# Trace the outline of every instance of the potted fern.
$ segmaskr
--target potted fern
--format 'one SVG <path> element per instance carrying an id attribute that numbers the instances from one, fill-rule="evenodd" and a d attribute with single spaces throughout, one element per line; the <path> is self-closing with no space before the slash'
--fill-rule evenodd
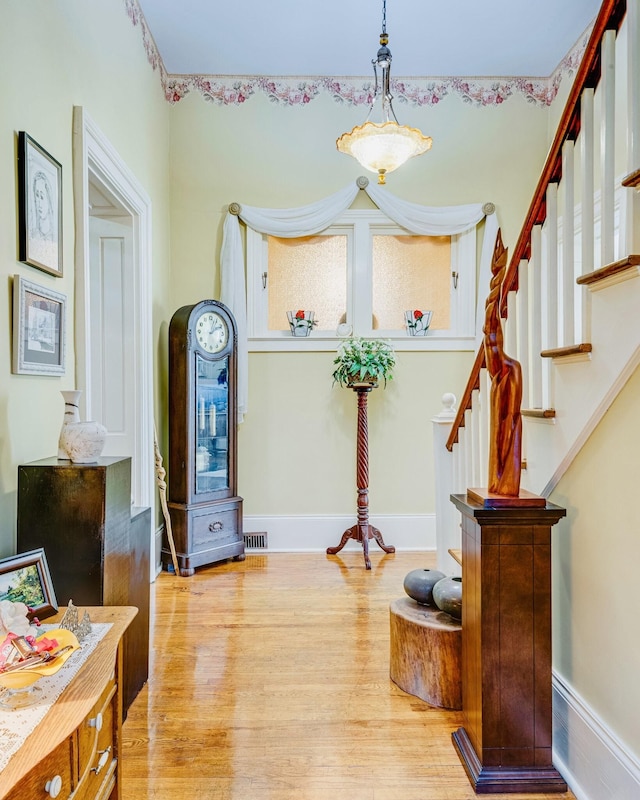
<path id="1" fill-rule="evenodd" d="M 333 362 L 335 368 L 333 372 L 334 383 L 338 383 L 343 387 L 350 387 L 358 383 L 377 383 L 383 380 L 386 387 L 387 380 L 391 380 L 396 361 L 394 351 L 390 342 L 380 339 L 366 339 L 359 337 L 351 337 L 342 342 L 338 348 L 336 357 Z"/>

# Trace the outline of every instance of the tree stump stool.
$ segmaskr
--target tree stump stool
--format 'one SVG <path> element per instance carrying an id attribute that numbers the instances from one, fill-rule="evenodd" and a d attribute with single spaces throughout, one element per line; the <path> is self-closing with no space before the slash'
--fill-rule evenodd
<path id="1" fill-rule="evenodd" d="M 420 605 L 410 598 L 401 598 L 390 603 L 390 676 L 392 681 L 404 691 L 418 697 L 433 706 L 458 710 L 462 708 L 461 669 L 462 624 L 436 608 Z"/>

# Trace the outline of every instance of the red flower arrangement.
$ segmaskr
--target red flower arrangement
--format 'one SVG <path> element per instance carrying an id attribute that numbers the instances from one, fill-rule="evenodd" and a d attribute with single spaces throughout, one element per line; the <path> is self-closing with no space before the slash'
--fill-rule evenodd
<path id="1" fill-rule="evenodd" d="M 291 311 L 287 311 L 287 316 L 292 335 L 297 336 L 308 336 L 313 327 L 317 324 L 317 320 L 315 320 L 313 311 L 307 311 L 300 309 L 295 312 Z"/>
<path id="2" fill-rule="evenodd" d="M 405 312 L 405 320 L 408 331 L 410 335 L 415 336 L 417 335 L 422 336 L 426 335 L 431 321 L 432 313 L 431 311 L 424 311 L 417 309 L 415 310 Z"/>

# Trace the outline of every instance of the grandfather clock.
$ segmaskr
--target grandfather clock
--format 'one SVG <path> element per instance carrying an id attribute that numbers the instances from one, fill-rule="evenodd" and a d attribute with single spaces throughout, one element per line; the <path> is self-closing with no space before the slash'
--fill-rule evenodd
<path id="1" fill-rule="evenodd" d="M 237 338 L 236 323 L 229 309 L 218 301 L 204 300 L 195 304 L 182 307 L 173 315 L 169 329 L 169 463 L 168 506 L 180 572 L 184 576 L 193 575 L 195 568 L 230 558 L 241 560 L 245 558 L 242 523 L 242 498 L 237 495 Z M 162 551 L 163 563 L 167 566 L 173 562 L 166 541 Z"/>

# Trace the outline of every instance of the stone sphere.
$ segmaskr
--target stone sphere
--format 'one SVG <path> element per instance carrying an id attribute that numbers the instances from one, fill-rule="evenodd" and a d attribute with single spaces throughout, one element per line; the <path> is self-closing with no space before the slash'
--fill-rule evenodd
<path id="1" fill-rule="evenodd" d="M 432 591 L 435 584 L 446 576 L 441 571 L 424 568 L 426 569 L 414 569 L 406 575 L 403 586 L 406 594 L 418 603 L 422 605 L 433 605 L 433 600 Z"/>
<path id="2" fill-rule="evenodd" d="M 440 610 L 445 612 L 457 620 L 462 620 L 462 577 L 446 577 L 436 583 L 432 590 L 434 603 Z"/>

